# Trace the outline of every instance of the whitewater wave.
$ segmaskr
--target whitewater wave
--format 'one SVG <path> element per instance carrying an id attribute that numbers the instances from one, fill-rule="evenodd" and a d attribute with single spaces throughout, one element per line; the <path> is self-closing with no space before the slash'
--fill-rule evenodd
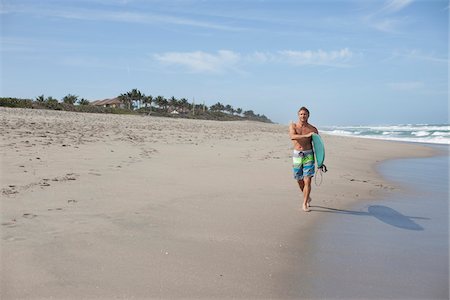
<path id="1" fill-rule="evenodd" d="M 421 137 L 430 135 L 432 133 L 425 131 L 414 131 L 416 132 L 412 132 L 412 134 L 418 137 Z"/>
<path id="2" fill-rule="evenodd" d="M 320 128 L 323 132 L 334 135 L 347 136 L 388 140 L 425 143 L 444 144 L 450 144 L 450 125 L 446 124 L 404 124 L 400 125 L 363 126 L 327 126 Z"/>

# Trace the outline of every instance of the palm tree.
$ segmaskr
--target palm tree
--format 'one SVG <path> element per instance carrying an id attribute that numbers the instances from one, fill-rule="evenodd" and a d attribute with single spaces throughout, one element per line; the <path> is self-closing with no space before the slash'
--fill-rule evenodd
<path id="1" fill-rule="evenodd" d="M 74 105 L 78 100 L 78 96 L 70 94 L 67 95 L 62 99 L 63 103 Z"/>
<path id="2" fill-rule="evenodd" d="M 128 97 L 130 98 L 130 102 L 136 101 L 137 103 L 137 107 L 140 108 L 141 106 L 141 102 L 143 98 L 144 96 L 145 98 L 145 94 L 143 94 L 137 89 L 132 89 L 131 91 L 127 93 Z"/>
<path id="3" fill-rule="evenodd" d="M 169 101 L 169 106 L 170 106 L 172 111 L 177 110 L 179 105 L 178 104 L 178 100 L 173 96 L 172 96 Z"/>
<path id="4" fill-rule="evenodd" d="M 224 110 L 225 109 L 224 105 L 219 102 L 215 104 L 210 107 L 211 110 L 214 111 L 218 111 L 220 112 Z"/>
<path id="5" fill-rule="evenodd" d="M 50 96 L 48 97 L 47 97 L 45 101 L 45 105 L 46 107 L 51 109 L 60 110 L 61 108 L 58 100 Z"/>
<path id="6" fill-rule="evenodd" d="M 55 98 L 51 97 L 53 96 L 48 96 L 50 97 L 47 97 L 45 101 L 48 103 L 59 103 L 59 101 Z"/>
<path id="7" fill-rule="evenodd" d="M 131 109 L 131 99 L 128 94 L 129 93 L 125 93 L 125 94 L 118 95 L 120 96 L 118 97 L 120 101 L 126 105 L 128 109 Z"/>
<path id="8" fill-rule="evenodd" d="M 139 107 L 140 109 L 142 100 L 145 99 L 146 96 L 137 89 L 132 89 L 132 90 L 126 93 L 122 94 L 118 97 L 127 107 L 128 109 L 132 109 L 133 100 L 137 102 L 138 109 Z"/>
<path id="9" fill-rule="evenodd" d="M 233 109 L 231 105 L 227 104 L 224 109 L 226 111 L 232 114 L 233 113 Z"/>
<path id="10" fill-rule="evenodd" d="M 79 105 L 89 105 L 90 102 L 87 100 L 83 98 L 82 97 L 79 101 Z"/>
<path id="11" fill-rule="evenodd" d="M 145 106 L 146 107 L 150 106 L 151 108 L 152 103 L 154 100 L 152 96 L 150 95 L 149 96 L 145 96 L 143 99 L 143 102 Z"/>
<path id="12" fill-rule="evenodd" d="M 168 103 L 168 101 L 162 96 L 157 96 L 155 100 L 156 103 L 160 109 L 166 110 Z"/>
<path id="13" fill-rule="evenodd" d="M 40 103 L 41 103 L 45 102 L 45 98 L 43 94 L 41 95 L 37 97 L 36 96 L 36 101 Z"/>
<path id="14" fill-rule="evenodd" d="M 248 111 L 244 111 L 244 113 L 243 113 L 245 117 L 249 118 L 251 117 L 255 117 L 255 115 L 253 111 L 254 110 L 250 110 Z"/>
<path id="15" fill-rule="evenodd" d="M 187 99 L 183 98 L 181 100 L 180 98 L 179 104 L 182 109 L 183 112 L 186 112 L 190 110 L 190 108 L 191 104 L 189 103 Z"/>
<path id="16" fill-rule="evenodd" d="M 210 106 L 210 110 L 213 111 L 218 111 L 218 107 L 217 104 L 214 104 Z"/>

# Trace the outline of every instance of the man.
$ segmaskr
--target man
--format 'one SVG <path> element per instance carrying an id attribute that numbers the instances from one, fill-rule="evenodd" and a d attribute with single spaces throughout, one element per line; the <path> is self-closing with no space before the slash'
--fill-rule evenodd
<path id="1" fill-rule="evenodd" d="M 311 201 L 310 195 L 311 191 L 311 180 L 315 173 L 315 163 L 312 142 L 312 134 L 314 133 L 318 134 L 317 128 L 308 123 L 309 115 L 309 110 L 305 107 L 301 107 L 298 113 L 298 123 L 291 122 L 289 129 L 289 134 L 294 146 L 293 159 L 293 163 L 294 177 L 297 181 L 301 191 L 303 192 L 303 201 L 302 208 L 304 212 L 310 212 L 309 205 Z"/>

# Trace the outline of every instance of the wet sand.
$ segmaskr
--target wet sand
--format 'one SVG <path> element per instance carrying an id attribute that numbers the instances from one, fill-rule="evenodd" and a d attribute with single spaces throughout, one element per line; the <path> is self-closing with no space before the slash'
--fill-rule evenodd
<path id="1" fill-rule="evenodd" d="M 334 206 L 317 206 L 312 209 L 327 216 L 314 230 L 313 253 L 310 258 L 310 268 L 315 270 L 316 276 L 312 282 L 313 288 L 307 298 L 322 299 L 338 298 L 343 299 L 449 299 L 449 254 L 448 221 L 449 213 L 448 174 L 449 158 L 447 149 L 447 155 L 429 158 L 413 159 L 401 159 L 382 163 L 379 168 L 382 175 L 400 184 L 403 189 L 403 193 L 395 192 L 387 193 L 382 199 L 356 203 L 345 209 Z M 420 184 L 417 184 L 417 175 L 420 174 Z"/>
<path id="2" fill-rule="evenodd" d="M 286 126 L 251 122 L 224 122 L 113 115 L 85 114 L 65 112 L 0 108 L 1 135 L 1 299 L 57 298 L 62 299 L 164 298 L 303 298 L 310 294 L 316 275 L 309 258 L 315 249 L 310 242 L 315 228 L 328 218 L 324 213 L 300 211 L 300 198 L 298 188 L 291 174 L 291 146 Z M 403 191 L 397 184 L 382 178 L 375 170 L 376 163 L 392 158 L 434 155 L 433 149 L 419 145 L 328 136 L 323 136 L 326 145 L 328 173 L 324 174 L 323 183 L 312 188 L 313 206 L 344 208 L 354 203 L 376 199 L 388 191 Z"/>

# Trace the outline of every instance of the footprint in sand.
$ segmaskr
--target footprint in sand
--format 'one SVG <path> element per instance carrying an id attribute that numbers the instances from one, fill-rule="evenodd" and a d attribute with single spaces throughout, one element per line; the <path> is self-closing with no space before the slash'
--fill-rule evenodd
<path id="1" fill-rule="evenodd" d="M 8 188 L 5 188 L 1 190 L 2 194 L 7 195 L 17 194 L 19 192 L 17 191 L 15 186 L 10 185 Z"/>
<path id="2" fill-rule="evenodd" d="M 24 213 L 22 217 L 29 219 L 31 219 L 37 217 L 37 215 L 30 213 Z"/>
<path id="3" fill-rule="evenodd" d="M 47 182 L 51 179 L 48 179 L 44 178 L 44 180 L 43 178 L 39 184 L 41 186 L 49 186 L 51 185 Z"/>
<path id="4" fill-rule="evenodd" d="M 48 211 L 52 211 L 56 210 L 60 211 L 64 209 L 62 208 L 49 208 Z"/>
<path id="5" fill-rule="evenodd" d="M 18 224 L 16 224 L 16 220 L 14 218 L 13 220 L 1 223 L 2 226 L 6 226 L 10 228 L 14 227 Z"/>
<path id="6" fill-rule="evenodd" d="M 7 236 L 9 237 L 5 237 L 4 240 L 9 241 L 22 241 L 26 239 L 22 237 Z"/>

